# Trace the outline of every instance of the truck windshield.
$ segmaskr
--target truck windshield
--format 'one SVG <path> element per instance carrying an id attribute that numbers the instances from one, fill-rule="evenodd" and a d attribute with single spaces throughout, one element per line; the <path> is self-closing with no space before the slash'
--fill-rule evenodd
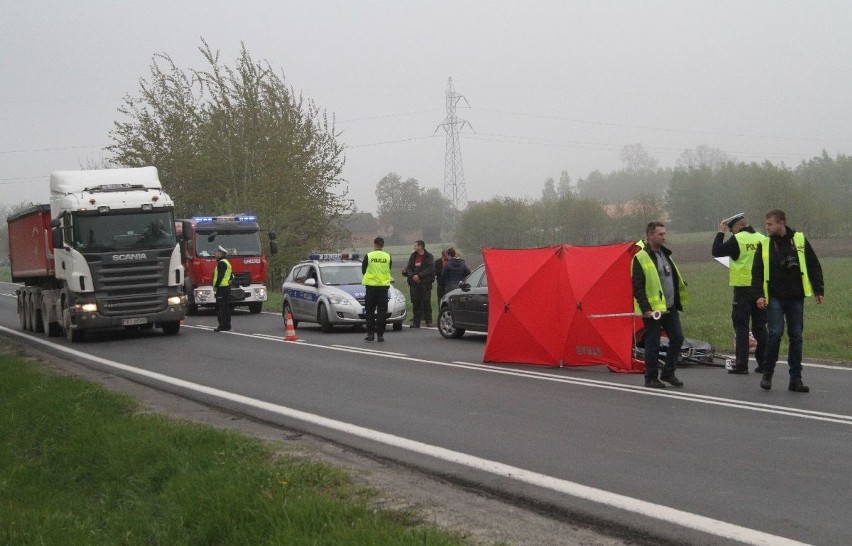
<path id="1" fill-rule="evenodd" d="M 211 232 L 198 232 L 196 238 L 196 252 L 197 256 L 206 257 L 213 257 L 218 246 L 221 246 L 227 250 L 229 257 L 240 256 L 258 256 L 262 255 L 262 249 L 260 236 L 258 231 L 220 231 Z"/>
<path id="2" fill-rule="evenodd" d="M 169 248 L 175 246 L 177 242 L 174 231 L 174 221 L 172 211 L 135 212 L 126 214 L 96 215 L 79 215 L 74 217 L 73 230 L 74 247 L 81 251 L 105 251 L 135 249 Z"/>

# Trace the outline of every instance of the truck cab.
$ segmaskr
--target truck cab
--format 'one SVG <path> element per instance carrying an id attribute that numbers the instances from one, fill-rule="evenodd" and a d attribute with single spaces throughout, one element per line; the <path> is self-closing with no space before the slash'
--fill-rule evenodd
<path id="1" fill-rule="evenodd" d="M 215 307 L 215 292 L 212 285 L 213 273 L 216 267 L 215 251 L 220 245 L 228 251 L 227 258 L 232 267 L 231 307 L 246 306 L 251 313 L 259 313 L 268 297 L 267 283 L 268 279 L 268 266 L 261 237 L 261 229 L 255 215 L 235 214 L 215 216 L 200 216 L 177 221 L 175 225 L 181 247 L 181 253 L 185 274 L 185 290 L 188 300 L 188 315 L 196 314 L 201 307 Z M 270 253 L 274 254 L 277 250 L 275 232 L 268 232 L 270 243 Z"/>

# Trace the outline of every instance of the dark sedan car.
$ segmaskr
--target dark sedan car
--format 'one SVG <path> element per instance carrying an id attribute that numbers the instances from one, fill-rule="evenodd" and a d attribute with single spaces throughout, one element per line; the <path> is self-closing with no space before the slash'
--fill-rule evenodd
<path id="1" fill-rule="evenodd" d="M 438 324 L 438 329 L 441 335 L 446 338 L 457 338 L 462 336 L 466 330 L 486 332 L 488 327 L 488 291 L 484 265 L 480 265 L 454 289 L 446 293 L 440 303 L 440 312 Z"/>

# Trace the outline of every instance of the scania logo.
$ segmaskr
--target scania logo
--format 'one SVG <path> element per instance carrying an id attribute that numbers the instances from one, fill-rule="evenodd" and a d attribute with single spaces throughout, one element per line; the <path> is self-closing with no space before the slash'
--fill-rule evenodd
<path id="1" fill-rule="evenodd" d="M 128 261 L 147 260 L 147 253 L 128 253 L 126 254 L 117 254 L 112 256 L 112 261 Z"/>

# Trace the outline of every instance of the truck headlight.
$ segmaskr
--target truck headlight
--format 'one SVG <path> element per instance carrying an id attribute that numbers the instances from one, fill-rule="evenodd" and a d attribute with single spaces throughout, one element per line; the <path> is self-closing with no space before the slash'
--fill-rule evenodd
<path id="1" fill-rule="evenodd" d="M 194 297 L 196 303 L 205 303 L 214 302 L 215 298 L 214 290 L 210 289 L 199 288 L 194 290 Z"/>
<path id="2" fill-rule="evenodd" d="M 255 300 L 262 301 L 263 301 L 267 300 L 267 291 L 266 287 L 259 287 L 254 289 L 254 294 Z"/>
<path id="3" fill-rule="evenodd" d="M 84 304 L 81 304 L 78 306 L 80 311 L 83 312 L 88 313 L 92 313 L 97 312 L 98 308 L 96 303 L 88 303 Z"/>
<path id="4" fill-rule="evenodd" d="M 186 303 L 186 297 L 185 295 L 181 295 L 179 296 L 175 296 L 169 297 L 167 301 L 168 305 L 172 305 L 172 306 L 184 304 Z"/>

